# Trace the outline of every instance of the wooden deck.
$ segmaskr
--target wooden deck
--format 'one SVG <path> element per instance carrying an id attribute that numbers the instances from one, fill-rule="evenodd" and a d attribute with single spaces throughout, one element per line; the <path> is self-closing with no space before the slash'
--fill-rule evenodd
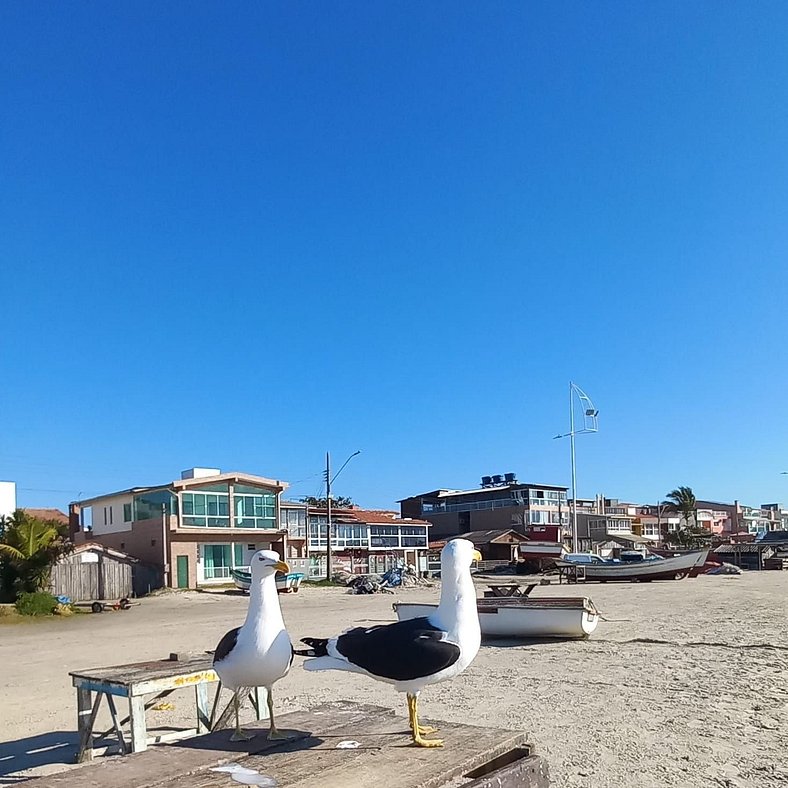
<path id="1" fill-rule="evenodd" d="M 30 780 L 25 788 L 231 788 L 238 785 L 227 772 L 211 771 L 218 766 L 234 763 L 274 779 L 278 788 L 377 788 L 382 785 L 391 788 L 548 788 L 547 763 L 532 754 L 523 733 L 451 723 L 438 723 L 446 746 L 441 749 L 421 749 L 411 745 L 406 719 L 385 708 L 340 702 L 282 716 L 278 726 L 292 737 L 288 742 L 268 742 L 263 728 L 250 742 L 234 743 L 229 741 L 230 731 L 225 730 L 153 748 L 122 758 L 107 758 L 68 772 Z M 343 742 L 356 742 L 359 746 L 338 747 Z"/>

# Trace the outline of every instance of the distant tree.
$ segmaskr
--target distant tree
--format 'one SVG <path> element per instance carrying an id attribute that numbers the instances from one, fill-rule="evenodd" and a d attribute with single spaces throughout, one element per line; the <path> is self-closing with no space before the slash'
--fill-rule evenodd
<path id="1" fill-rule="evenodd" d="M 674 531 L 669 531 L 665 539 L 668 543 L 678 547 L 688 548 L 701 546 L 710 540 L 712 533 L 697 525 L 696 511 L 697 507 L 697 500 L 691 488 L 687 486 L 680 486 L 667 494 L 664 504 L 671 511 L 680 515 L 679 527 Z"/>
<path id="2" fill-rule="evenodd" d="M 299 499 L 299 501 L 315 508 L 327 508 L 327 497 L 306 496 Z M 351 497 L 337 496 L 331 496 L 332 507 L 337 508 L 349 508 L 354 505 Z"/>
<path id="3" fill-rule="evenodd" d="M 0 528 L 0 593 L 5 598 L 15 599 L 21 593 L 40 591 L 47 586 L 54 565 L 60 557 L 70 551 L 72 547 L 67 535 L 67 526 L 51 520 L 45 520 L 29 516 L 22 509 L 17 509 L 10 518 L 5 518 Z"/>

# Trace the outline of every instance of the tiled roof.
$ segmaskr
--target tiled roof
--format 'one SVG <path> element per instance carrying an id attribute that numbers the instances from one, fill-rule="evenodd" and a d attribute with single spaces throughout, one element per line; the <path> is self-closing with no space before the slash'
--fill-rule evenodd
<path id="1" fill-rule="evenodd" d="M 69 516 L 57 508 L 24 508 L 23 511 L 30 516 L 33 517 L 44 520 L 53 520 L 63 524 L 69 524 Z"/>
<path id="2" fill-rule="evenodd" d="M 370 524 L 386 524 L 417 525 L 432 525 L 427 520 L 402 518 L 399 513 L 386 510 L 368 510 L 356 508 L 340 509 L 332 509 L 332 521 L 355 522 Z M 309 514 L 326 514 L 326 509 L 322 507 L 309 507 Z"/>
<path id="3" fill-rule="evenodd" d="M 477 545 L 487 544 L 492 543 L 496 539 L 513 533 L 520 541 L 524 542 L 528 541 L 528 537 L 511 529 L 494 529 L 496 530 L 475 531 L 459 535 L 459 538 L 466 539 Z"/>

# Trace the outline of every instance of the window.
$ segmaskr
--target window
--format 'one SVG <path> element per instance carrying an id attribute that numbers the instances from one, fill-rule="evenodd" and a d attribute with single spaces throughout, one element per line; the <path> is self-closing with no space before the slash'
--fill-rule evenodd
<path id="1" fill-rule="evenodd" d="M 163 508 L 167 515 L 177 514 L 177 499 L 170 491 L 166 490 L 156 490 L 138 494 L 134 496 L 132 514 L 132 519 L 136 521 L 161 518 Z"/>
<path id="2" fill-rule="evenodd" d="M 87 531 L 92 530 L 93 524 L 93 509 L 89 506 L 81 509 L 80 516 L 82 529 Z"/>
<path id="3" fill-rule="evenodd" d="M 123 503 L 123 521 L 128 522 L 132 521 L 132 507 L 131 503 Z"/>
<path id="4" fill-rule="evenodd" d="M 182 493 L 183 525 L 191 527 L 195 526 L 204 527 L 225 528 L 230 527 L 229 508 L 229 494 L 220 492 L 207 492 L 195 491 Z"/>
<path id="5" fill-rule="evenodd" d="M 232 555 L 231 544 L 207 544 L 203 546 L 203 568 L 205 580 L 216 579 L 229 578 L 230 574 Z"/>
<path id="6" fill-rule="evenodd" d="M 260 491 L 256 494 L 240 493 L 236 491 L 247 488 L 239 486 L 236 490 L 234 498 L 235 516 L 234 527 L 247 528 L 256 528 L 260 529 L 276 527 L 275 514 L 276 496 L 272 493 L 264 493 Z"/>

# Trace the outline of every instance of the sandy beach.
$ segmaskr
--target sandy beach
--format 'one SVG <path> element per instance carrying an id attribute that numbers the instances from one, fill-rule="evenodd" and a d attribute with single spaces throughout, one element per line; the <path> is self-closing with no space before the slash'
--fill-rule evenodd
<path id="1" fill-rule="evenodd" d="M 553 783 L 558 788 L 740 786 L 788 785 L 788 766 L 784 759 L 784 737 L 788 727 L 788 572 L 762 572 L 731 578 L 718 576 L 668 583 L 540 587 L 536 595 L 589 595 L 605 617 L 590 640 L 558 643 L 486 643 L 468 672 L 455 681 L 426 690 L 422 698 L 423 716 L 527 731 L 536 749 L 548 759 Z M 239 596 L 186 592 L 145 599 L 130 612 L 0 626 L 0 743 L 0 785 L 17 783 L 22 777 L 66 769 L 75 748 L 75 703 L 68 670 L 166 657 L 169 652 L 212 649 L 223 633 L 243 620 L 247 601 Z M 393 600 L 437 600 L 438 588 L 403 590 L 393 595 L 352 596 L 339 589 L 305 589 L 299 594 L 280 597 L 292 637 L 331 635 L 345 626 L 394 620 Z M 388 687 L 347 673 L 309 674 L 296 666 L 278 686 L 276 704 L 282 713 L 340 699 L 389 705 L 405 716 L 405 701 Z M 151 712 L 149 725 L 192 724 L 192 694 L 174 695 L 175 711 Z"/>

